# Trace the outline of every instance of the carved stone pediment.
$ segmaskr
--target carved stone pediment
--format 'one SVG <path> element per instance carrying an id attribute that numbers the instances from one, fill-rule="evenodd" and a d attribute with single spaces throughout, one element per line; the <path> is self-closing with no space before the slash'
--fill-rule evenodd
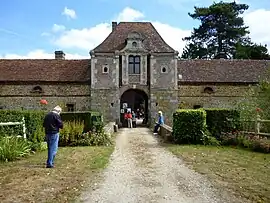
<path id="1" fill-rule="evenodd" d="M 141 34 L 137 32 L 133 32 L 129 33 L 127 38 L 126 41 L 126 46 L 119 52 L 124 52 L 141 53 L 145 53 L 149 51 L 147 50 L 146 50 L 143 44 L 143 38 Z"/>

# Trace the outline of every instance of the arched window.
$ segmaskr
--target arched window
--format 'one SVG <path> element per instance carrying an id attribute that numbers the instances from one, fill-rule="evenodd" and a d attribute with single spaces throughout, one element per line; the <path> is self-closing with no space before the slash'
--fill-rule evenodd
<path id="1" fill-rule="evenodd" d="M 140 56 L 136 56 L 130 55 L 129 58 L 129 74 L 140 74 Z"/>
<path id="2" fill-rule="evenodd" d="M 204 93 L 206 93 L 210 94 L 214 93 L 214 92 L 213 88 L 209 87 L 205 87 L 204 89 Z"/>
<path id="3" fill-rule="evenodd" d="M 33 93 L 42 93 L 43 91 L 41 87 L 39 86 L 35 86 L 32 90 Z"/>

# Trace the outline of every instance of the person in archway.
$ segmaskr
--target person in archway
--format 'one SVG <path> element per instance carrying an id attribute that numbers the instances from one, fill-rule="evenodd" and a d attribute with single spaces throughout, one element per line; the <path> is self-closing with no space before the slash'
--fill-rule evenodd
<path id="1" fill-rule="evenodd" d="M 132 122 L 132 115 L 130 111 L 129 110 L 127 114 L 128 128 L 132 128 L 133 127 Z"/>
<path id="2" fill-rule="evenodd" d="M 154 135 L 157 135 L 158 131 L 158 130 L 160 127 L 160 126 L 164 124 L 164 118 L 162 114 L 162 111 L 159 111 L 158 114 L 158 121 L 157 121 L 155 126 L 154 129 Z"/>
<path id="3" fill-rule="evenodd" d="M 132 127 L 136 128 L 136 115 L 134 111 L 132 111 Z"/>

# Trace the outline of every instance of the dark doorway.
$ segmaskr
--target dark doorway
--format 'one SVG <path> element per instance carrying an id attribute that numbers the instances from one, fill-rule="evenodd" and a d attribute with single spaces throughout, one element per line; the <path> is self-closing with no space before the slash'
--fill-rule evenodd
<path id="1" fill-rule="evenodd" d="M 120 101 L 120 120 L 122 124 L 123 127 L 127 127 L 127 123 L 125 119 L 124 118 L 124 114 L 128 111 L 134 111 L 135 114 L 137 119 L 137 126 L 144 126 L 147 124 L 148 120 L 148 98 L 147 94 L 143 91 L 138 89 L 129 89 L 122 94 Z"/>

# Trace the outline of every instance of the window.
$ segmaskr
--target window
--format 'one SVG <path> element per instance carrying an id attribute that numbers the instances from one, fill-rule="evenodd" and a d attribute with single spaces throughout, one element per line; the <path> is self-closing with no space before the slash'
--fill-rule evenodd
<path id="1" fill-rule="evenodd" d="M 203 107 L 200 105 L 195 105 L 194 104 L 193 109 L 199 109 Z"/>
<path id="2" fill-rule="evenodd" d="M 103 65 L 102 69 L 102 73 L 108 73 L 109 72 L 109 68 L 107 64 Z"/>
<path id="3" fill-rule="evenodd" d="M 68 112 L 72 112 L 75 111 L 75 105 L 73 104 L 66 104 L 66 107 Z"/>
<path id="4" fill-rule="evenodd" d="M 165 66 L 164 65 L 161 69 L 162 74 L 163 73 L 166 73 L 167 71 L 167 67 Z"/>
<path id="5" fill-rule="evenodd" d="M 129 68 L 128 66 L 129 70 L 129 74 L 140 74 L 140 56 L 136 56 L 130 55 L 129 58 Z"/>
<path id="6" fill-rule="evenodd" d="M 39 86 L 35 86 L 32 90 L 31 92 L 34 93 L 42 93 L 43 91 L 41 87 Z"/>
<path id="7" fill-rule="evenodd" d="M 137 47 L 137 42 L 133 42 L 132 45 L 134 48 Z"/>
<path id="8" fill-rule="evenodd" d="M 209 87 L 205 87 L 207 88 L 204 88 L 204 93 L 208 93 L 209 94 L 214 93 L 214 92 L 213 88 Z"/>

